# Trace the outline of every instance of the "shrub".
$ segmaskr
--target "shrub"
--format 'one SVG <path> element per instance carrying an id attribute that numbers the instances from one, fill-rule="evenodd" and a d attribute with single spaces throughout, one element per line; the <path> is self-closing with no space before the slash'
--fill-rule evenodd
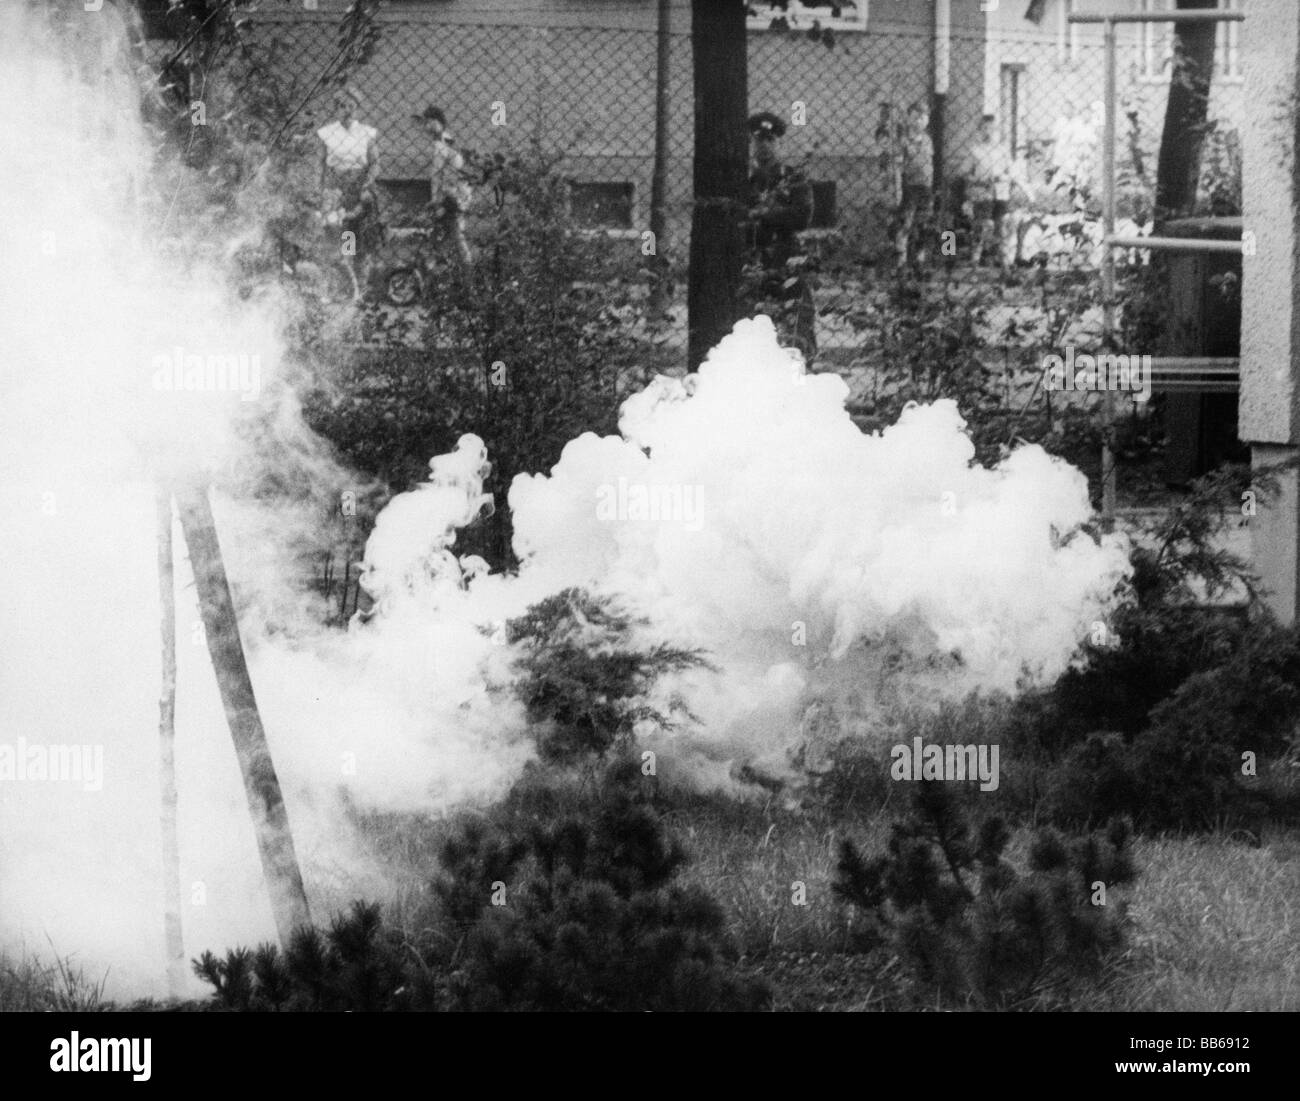
<path id="1" fill-rule="evenodd" d="M 1134 552 L 1132 594 L 1110 626 L 1119 645 L 1088 645 L 1083 666 L 1069 672 L 1051 688 L 1015 701 L 1004 740 L 1023 770 L 1012 799 L 1029 794 L 1034 808 L 1060 824 L 1091 825 L 1122 813 L 1148 829 L 1203 829 L 1226 816 L 1259 816 L 1270 809 L 1258 785 L 1242 777 L 1242 752 L 1252 751 L 1260 758 L 1281 753 L 1300 713 L 1300 634 L 1248 609 L 1213 610 L 1198 606 L 1198 584 L 1214 599 L 1235 585 L 1253 599 L 1256 585 L 1247 565 L 1218 540 L 1242 491 L 1241 470 L 1225 469 L 1199 482 L 1190 497 L 1165 513 Z M 1276 474 L 1266 471 L 1251 486 L 1257 492 L 1271 492 Z"/>
<path id="2" fill-rule="evenodd" d="M 219 959 L 210 950 L 192 964 L 196 975 L 213 986 L 219 1007 L 233 1011 L 384 1011 L 433 1009 L 435 986 L 431 973 L 393 930 L 385 929 L 378 906 L 357 901 L 347 915 L 336 916 L 325 935 L 312 926 L 297 929 L 286 953 L 274 944 L 263 944 L 256 949 L 235 948 Z"/>
<path id="3" fill-rule="evenodd" d="M 1215 610 L 1202 606 L 1236 588 L 1253 598 L 1257 585 L 1248 563 L 1228 549 L 1220 538 L 1247 483 L 1241 468 L 1225 468 L 1198 481 L 1189 496 L 1166 511 L 1144 531 L 1131 556 L 1134 572 L 1128 597 L 1107 626 L 1105 641 L 1085 643 L 1083 666 L 1066 673 L 1050 691 L 1057 722 L 1052 739 L 1062 747 L 1095 730 L 1116 730 L 1132 738 L 1148 725 L 1152 710 L 1191 675 L 1222 665 L 1258 628 L 1236 610 Z M 1255 488 L 1262 493 L 1271 491 L 1272 478 L 1259 476 Z"/>
<path id="4" fill-rule="evenodd" d="M 1269 812 L 1268 801 L 1243 774 L 1243 753 L 1252 752 L 1260 759 L 1284 753 L 1300 712 L 1300 638 L 1295 630 L 1262 625 L 1245 639 L 1242 647 L 1222 666 L 1194 674 L 1152 712 L 1152 724 L 1133 741 L 1134 770 L 1144 781 L 1139 804 L 1142 821 L 1156 827 L 1211 826 L 1224 816 L 1256 818 Z"/>
<path id="5" fill-rule="evenodd" d="M 686 855 L 651 809 L 635 797 L 636 762 L 624 758 L 607 770 L 583 809 L 542 818 L 529 811 L 537 790 L 510 799 L 490 821 L 469 821 L 446 842 L 443 852 L 444 877 L 434 886 L 439 902 L 459 941 L 449 982 L 455 1007 L 470 1010 L 753 1010 L 767 1004 L 765 986 L 733 975 L 727 964 L 722 909 L 702 889 L 673 883 Z"/>
<path id="6" fill-rule="evenodd" d="M 1050 830 L 1041 831 L 1030 846 L 1027 871 L 1018 871 L 1003 857 L 1011 834 L 1000 818 L 985 818 L 973 835 L 958 806 L 940 782 L 923 782 L 918 789 L 910 815 L 893 825 L 886 852 L 867 858 L 847 838 L 841 841 L 834 890 L 858 911 L 857 940 L 862 948 L 886 947 L 899 957 L 921 995 L 970 1002 L 980 1008 L 1012 1008 L 1067 1002 L 1078 984 L 1095 982 L 1124 942 L 1123 906 L 1093 905 L 1099 881 L 1108 889 L 1133 881 L 1135 872 L 1128 850 L 1129 828 L 1121 819 L 1105 832 L 1067 840 Z"/>
<path id="7" fill-rule="evenodd" d="M 628 741 L 637 723 L 648 721 L 667 729 L 694 717 L 675 696 L 663 712 L 648 702 L 648 693 L 660 676 L 693 668 L 709 668 L 701 651 L 638 643 L 634 635 L 649 622 L 624 613 L 610 597 L 593 595 L 581 589 L 566 589 L 531 606 L 524 614 L 506 623 L 506 640 L 520 650 L 514 666 L 519 675 L 513 686 L 535 731 L 540 755 L 547 761 L 572 761 L 591 754 L 603 754 L 619 741 Z"/>
<path id="8" fill-rule="evenodd" d="M 474 261 L 467 272 L 432 277 L 427 291 L 419 340 L 441 396 L 428 399 L 447 411 L 451 440 L 472 432 L 484 440 L 494 467 L 487 489 L 503 502 L 515 475 L 550 470 L 567 442 L 588 431 L 603 435 L 616 432 L 618 408 L 636 380 L 649 381 L 629 366 L 646 352 L 633 338 L 645 307 L 639 243 L 619 242 L 584 230 L 575 220 L 570 201 L 570 185 L 558 156 L 535 146 L 498 156 L 495 176 L 499 200 L 472 227 Z M 469 548 L 500 568 L 514 565 L 509 510 L 499 509 L 483 534 L 482 545 Z"/>
<path id="9" fill-rule="evenodd" d="M 486 199 L 468 223 L 474 261 L 464 272 L 437 246 L 444 265 L 430 275 L 419 309 L 363 312 L 367 344 L 309 384 L 302 398 L 309 425 L 334 443 L 350 462 L 401 491 L 422 477 L 430 455 L 447 451 L 465 433 L 478 435 L 486 445 L 493 468 L 484 488 L 502 504 L 516 474 L 549 471 L 568 442 L 585 432 L 614 434 L 621 401 L 651 375 L 643 365 L 653 347 L 635 338 L 646 307 L 639 247 L 585 231 L 573 218 L 568 181 L 554 155 L 532 148 L 497 156 L 492 173 L 499 202 Z M 460 536 L 461 553 L 482 555 L 496 570 L 515 566 L 510 510 L 498 507 L 493 516 Z"/>

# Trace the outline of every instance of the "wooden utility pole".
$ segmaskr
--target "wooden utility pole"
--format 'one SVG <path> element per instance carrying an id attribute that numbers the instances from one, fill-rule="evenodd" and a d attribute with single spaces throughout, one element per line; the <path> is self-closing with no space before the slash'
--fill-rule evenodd
<path id="1" fill-rule="evenodd" d="M 667 306 L 667 260 L 664 249 L 666 237 L 666 199 L 668 164 L 669 90 L 671 74 L 671 37 L 670 16 L 672 0 L 658 0 L 654 161 L 652 171 L 650 209 L 650 226 L 655 248 L 651 266 L 653 273 L 649 311 L 652 317 L 660 317 Z"/>
<path id="2" fill-rule="evenodd" d="M 709 350 L 728 334 L 737 319 L 745 245 L 745 226 L 748 165 L 746 5 L 738 0 L 694 0 L 692 11 L 692 41 L 694 92 L 694 132 L 693 200 L 688 299 L 688 366 L 693 372 L 700 364 Z"/>
<path id="3" fill-rule="evenodd" d="M 178 828 L 178 798 L 175 770 L 176 641 L 176 621 L 172 529 L 172 503 L 170 493 L 161 484 L 157 494 L 157 554 L 161 609 L 160 623 L 161 629 L 160 755 L 161 817 L 165 945 L 169 994 L 175 998 L 183 997 L 186 973 L 183 939 Z"/>
<path id="4" fill-rule="evenodd" d="M 182 528 L 189 550 L 208 647 L 245 786 L 261 860 L 281 945 L 287 948 L 296 929 L 310 923 L 310 914 L 281 790 L 254 695 L 205 482 L 198 478 L 178 483 L 175 493 Z"/>

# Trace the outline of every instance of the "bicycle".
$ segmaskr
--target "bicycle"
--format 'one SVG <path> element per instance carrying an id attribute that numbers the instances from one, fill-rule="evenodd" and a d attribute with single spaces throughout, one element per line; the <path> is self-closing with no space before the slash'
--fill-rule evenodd
<path id="1" fill-rule="evenodd" d="M 396 257 L 381 268 L 379 281 L 385 301 L 400 308 L 411 307 L 425 300 L 428 288 L 456 265 L 446 257 L 452 234 L 442 204 L 430 204 L 423 208 L 415 225 L 388 231 L 388 242 L 397 246 Z"/>

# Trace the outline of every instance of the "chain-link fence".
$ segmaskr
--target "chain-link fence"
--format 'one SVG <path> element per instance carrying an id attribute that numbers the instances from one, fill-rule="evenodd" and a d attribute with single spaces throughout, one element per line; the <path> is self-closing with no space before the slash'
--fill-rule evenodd
<path id="1" fill-rule="evenodd" d="M 873 15 L 864 32 L 821 36 L 807 27 L 749 32 L 750 110 L 769 110 L 789 123 L 778 154 L 811 184 L 812 212 L 798 239 L 816 304 L 818 357 L 828 363 L 848 362 L 872 336 L 844 317 L 860 315 L 865 286 L 903 263 L 970 276 L 973 261 L 1014 272 L 1027 265 L 1094 269 L 1100 262 L 1100 179 L 1104 56 L 1097 28 L 1054 24 L 1007 32 L 978 16 L 952 26 L 940 61 L 932 25 L 922 20 L 888 22 Z M 612 248 L 635 248 L 650 223 L 656 125 L 656 34 L 654 29 L 539 25 L 540 9 L 529 23 L 478 25 L 442 21 L 433 13 L 391 13 L 381 20 L 376 48 L 348 80 L 362 98 L 361 119 L 378 129 L 389 221 L 398 225 L 429 198 L 429 140 L 413 115 L 431 105 L 443 109 L 453 141 L 462 149 L 486 157 L 534 142 L 561 156 L 578 220 L 609 233 Z M 1170 77 L 1167 27 L 1124 26 L 1120 43 L 1119 210 L 1123 228 L 1137 234 L 1150 219 L 1156 153 Z M 673 27 L 668 54 L 664 211 L 667 234 L 658 249 L 680 268 L 689 252 L 694 111 L 688 26 Z M 1223 28 L 1211 115 L 1217 122 L 1206 167 L 1216 205 L 1232 206 L 1241 27 Z M 329 67 L 335 46 L 336 18 L 298 12 L 263 18 L 257 29 L 276 67 L 308 78 Z M 296 120 L 305 131 L 325 122 L 330 100 L 322 94 Z M 927 142 L 914 140 L 916 103 L 928 108 Z M 479 188 L 469 216 L 487 213 L 487 189 Z M 993 191 L 982 178 L 994 171 L 1003 178 Z M 931 95 L 942 64 L 944 96 Z M 928 195 L 914 191 L 915 179 L 931 184 Z"/>

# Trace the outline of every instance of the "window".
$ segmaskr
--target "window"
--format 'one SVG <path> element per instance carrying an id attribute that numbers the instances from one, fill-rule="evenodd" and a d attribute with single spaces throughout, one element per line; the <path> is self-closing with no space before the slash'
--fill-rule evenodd
<path id="1" fill-rule="evenodd" d="M 1170 24 L 1154 23 L 1143 23 L 1138 26 L 1139 71 L 1142 78 L 1149 80 L 1162 78 L 1165 74 L 1171 54 Z M 1146 13 L 1164 10 L 1166 6 L 1162 0 L 1140 0 L 1139 11 Z"/>
<path id="2" fill-rule="evenodd" d="M 1139 25 L 1138 51 L 1140 76 L 1145 80 L 1162 81 L 1169 77 L 1173 53 L 1173 23 L 1148 23 Z M 1225 22 L 1216 25 L 1215 78 L 1236 81 L 1242 78 L 1240 55 L 1241 23 Z M 1139 10 L 1145 12 L 1168 11 L 1172 6 L 1170 0 L 1140 0 Z M 1241 11 L 1241 0 L 1218 0 L 1218 9 L 1228 11 Z"/>
<path id="3" fill-rule="evenodd" d="M 999 114 L 1001 129 L 1001 139 L 1012 158 L 1018 158 L 1024 151 L 1022 78 L 1024 64 L 1002 64 L 1000 71 Z"/>
<path id="4" fill-rule="evenodd" d="M 866 31 L 868 0 L 778 0 L 774 3 L 767 0 L 747 0 L 747 25 L 750 30 L 763 30 L 805 32 L 812 29 L 815 22 L 820 24 L 821 28 L 837 31 Z"/>
<path id="5" fill-rule="evenodd" d="M 1078 61 L 1079 45 L 1079 26 L 1068 22 L 1069 17 L 1077 12 L 1077 0 L 1061 0 L 1059 9 L 1060 15 L 1058 46 L 1060 64 L 1073 64 Z"/>
<path id="6" fill-rule="evenodd" d="M 633 205 L 634 185 L 629 182 L 588 182 L 570 181 L 571 212 L 576 223 L 584 229 L 629 229 L 633 227 Z"/>
<path id="7" fill-rule="evenodd" d="M 1236 22 L 1228 22 L 1219 25 L 1217 29 L 1216 50 L 1216 75 L 1231 80 L 1241 79 L 1242 75 L 1240 63 L 1240 40 L 1241 24 Z M 1240 0 L 1219 0 L 1218 6 L 1224 10 L 1237 12 L 1241 10 Z"/>

